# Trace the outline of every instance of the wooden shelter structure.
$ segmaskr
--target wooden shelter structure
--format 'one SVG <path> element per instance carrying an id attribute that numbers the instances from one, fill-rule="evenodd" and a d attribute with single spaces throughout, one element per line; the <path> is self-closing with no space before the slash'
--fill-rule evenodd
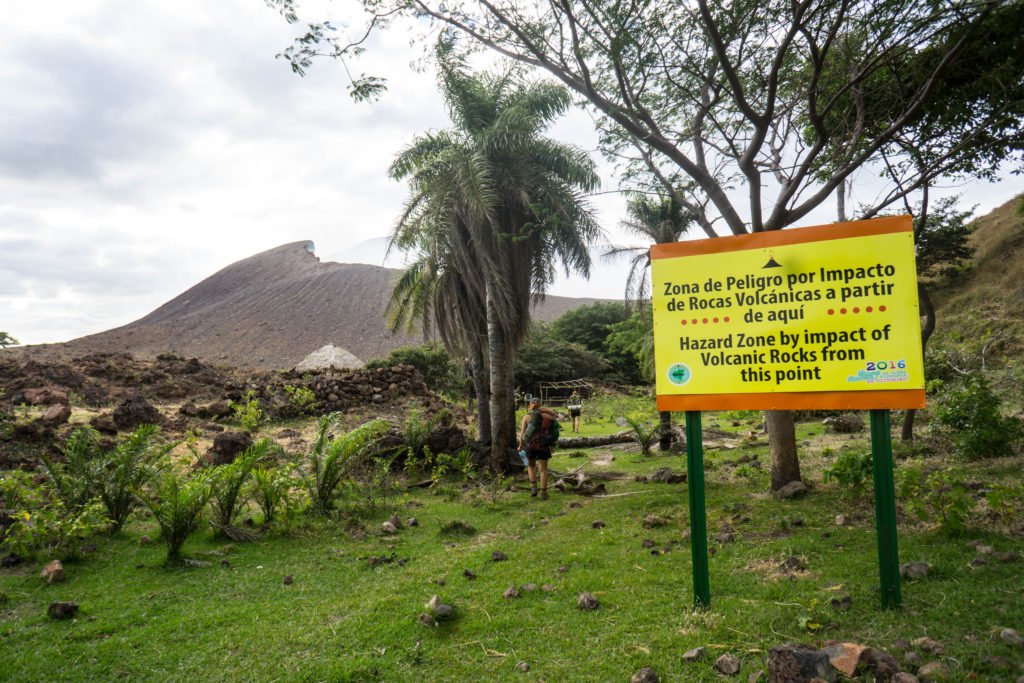
<path id="1" fill-rule="evenodd" d="M 590 399 L 594 386 L 582 379 L 574 379 L 565 381 L 547 382 L 542 382 L 538 384 L 541 402 L 546 405 L 564 405 L 575 390 L 582 399 Z"/>

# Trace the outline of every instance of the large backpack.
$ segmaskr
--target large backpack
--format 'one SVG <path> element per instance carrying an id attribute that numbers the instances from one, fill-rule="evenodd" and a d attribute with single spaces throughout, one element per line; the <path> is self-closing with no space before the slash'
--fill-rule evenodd
<path id="1" fill-rule="evenodd" d="M 537 429 L 529 445 L 531 449 L 536 450 L 549 449 L 556 446 L 560 435 L 560 427 L 555 413 L 547 408 L 539 408 L 538 411 L 541 417 L 539 429 Z"/>

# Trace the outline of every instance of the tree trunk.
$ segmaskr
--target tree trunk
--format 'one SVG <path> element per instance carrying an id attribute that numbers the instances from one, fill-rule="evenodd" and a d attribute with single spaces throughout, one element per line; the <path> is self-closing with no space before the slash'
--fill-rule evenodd
<path id="1" fill-rule="evenodd" d="M 843 222 L 847 221 L 846 206 L 846 198 L 847 182 L 844 180 L 838 184 L 836 189 L 837 193 L 837 217 L 839 222 Z"/>
<path id="2" fill-rule="evenodd" d="M 795 426 L 792 411 L 766 411 L 765 416 L 768 429 L 771 461 L 771 490 L 775 491 L 792 481 L 801 480 L 796 443 Z"/>
<path id="3" fill-rule="evenodd" d="M 506 472 L 509 467 L 508 449 L 514 444 L 515 433 L 514 419 L 509 416 L 510 394 L 510 362 L 506 334 L 497 317 L 497 306 L 492 283 L 488 282 L 486 286 L 488 353 L 490 380 L 491 456 L 491 467 L 494 472 Z"/>
<path id="4" fill-rule="evenodd" d="M 571 437 L 560 437 L 557 446 L 561 450 L 588 448 L 617 444 L 632 443 L 636 442 L 636 433 L 632 430 L 625 430 L 614 434 L 585 437 L 581 436 Z"/>
<path id="5" fill-rule="evenodd" d="M 936 314 L 926 286 L 919 280 L 918 285 L 918 293 L 921 310 L 925 319 L 921 330 L 922 342 L 922 359 L 928 341 L 936 326 Z M 901 441 L 913 441 L 913 428 L 916 410 L 911 409 L 906 411 L 902 427 Z"/>
<path id="6" fill-rule="evenodd" d="M 468 358 L 476 400 L 476 410 L 478 418 L 478 425 L 479 434 L 478 439 L 481 444 L 491 444 L 490 394 L 481 344 L 478 339 L 470 339 L 468 346 Z"/>
<path id="7" fill-rule="evenodd" d="M 659 451 L 669 451 L 671 447 L 672 437 L 672 415 L 670 411 L 659 411 Z"/>

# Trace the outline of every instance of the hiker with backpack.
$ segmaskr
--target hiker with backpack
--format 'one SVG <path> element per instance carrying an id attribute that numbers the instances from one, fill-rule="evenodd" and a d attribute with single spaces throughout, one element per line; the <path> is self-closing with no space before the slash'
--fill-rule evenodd
<path id="1" fill-rule="evenodd" d="M 529 405 L 519 442 L 519 450 L 526 450 L 528 476 L 531 484 L 531 496 L 538 496 L 537 477 L 537 470 L 540 470 L 540 500 L 547 500 L 548 461 L 551 456 L 551 448 L 557 444 L 560 428 L 555 413 L 535 399 Z"/>

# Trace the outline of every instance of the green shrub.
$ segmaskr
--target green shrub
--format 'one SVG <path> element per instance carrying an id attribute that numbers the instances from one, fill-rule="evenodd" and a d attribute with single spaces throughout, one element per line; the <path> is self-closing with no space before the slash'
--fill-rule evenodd
<path id="1" fill-rule="evenodd" d="M 899 469 L 896 474 L 897 491 L 903 506 L 909 513 L 921 520 L 936 522 L 943 533 L 952 536 L 962 535 L 968 529 L 968 522 L 976 504 L 967 487 L 962 470 L 954 469 L 938 470 L 927 472 L 917 466 Z"/>
<path id="2" fill-rule="evenodd" d="M 986 494 L 986 502 L 991 513 L 995 518 L 1004 523 L 1011 523 L 1019 517 L 1024 509 L 1024 485 L 1007 483 L 996 483 Z"/>
<path id="3" fill-rule="evenodd" d="M 311 507 L 315 513 L 325 515 L 332 507 L 339 488 L 346 479 L 350 478 L 387 430 L 387 423 L 379 419 L 366 423 L 345 435 L 332 439 L 330 432 L 342 416 L 339 412 L 320 417 L 316 438 L 305 458 L 305 466 L 300 472 L 301 481 L 309 495 Z"/>
<path id="4" fill-rule="evenodd" d="M 466 379 L 465 374 L 441 345 L 435 342 L 431 342 L 422 345 L 401 347 L 390 352 L 386 358 L 372 360 L 365 365 L 367 369 L 389 368 L 399 364 L 410 364 L 418 370 L 428 388 L 438 393 L 454 396 L 461 396 L 464 391 Z"/>
<path id="5" fill-rule="evenodd" d="M 872 480 L 873 472 L 873 460 L 871 451 L 842 450 L 837 457 L 833 466 L 824 470 L 823 478 L 825 482 L 833 482 L 846 489 L 853 494 L 860 494 L 866 490 L 868 481 Z"/>
<path id="6" fill-rule="evenodd" d="M 188 477 L 168 469 L 157 475 L 150 486 L 137 490 L 137 496 L 152 513 L 160 528 L 162 541 L 166 544 L 168 552 L 166 560 L 167 564 L 174 564 L 181 560 L 181 549 L 188 538 L 199 526 L 201 513 L 212 493 L 210 470 L 198 470 Z"/>
<path id="7" fill-rule="evenodd" d="M 19 510 L 32 509 L 42 506 L 47 501 L 42 488 L 34 484 L 32 473 L 22 470 L 13 470 L 0 473 L 0 508 L 7 510 Z"/>
<path id="8" fill-rule="evenodd" d="M 231 402 L 230 406 L 234 414 L 236 421 L 246 430 L 253 433 L 257 432 L 263 423 L 263 411 L 260 405 L 258 398 L 253 390 L 247 390 L 243 396 L 241 402 Z"/>
<path id="9" fill-rule="evenodd" d="M 956 453 L 964 459 L 971 460 L 1012 455 L 1014 444 L 1022 438 L 1022 423 L 1015 418 L 1005 417 L 1000 413 L 1001 399 L 991 388 L 984 376 L 978 374 L 972 376 L 958 388 L 947 390 L 935 410 L 935 419 L 951 437 Z"/>
<path id="10" fill-rule="evenodd" d="M 97 501 L 89 502 L 75 509 L 68 508 L 60 498 L 47 505 L 33 510 L 22 510 L 14 515 L 15 521 L 8 529 L 0 545 L 4 550 L 26 558 L 35 558 L 45 553 L 46 557 L 67 560 L 78 557 L 80 542 L 107 528 L 110 522 L 104 514 L 103 506 Z"/>
<path id="11" fill-rule="evenodd" d="M 211 478 L 211 504 L 214 514 L 213 523 L 220 527 L 230 527 L 238 511 L 246 500 L 242 490 L 254 468 L 278 448 L 270 439 L 263 439 L 254 443 L 236 458 L 232 463 L 214 468 Z"/>
<path id="12" fill-rule="evenodd" d="M 316 398 L 315 392 L 308 387 L 285 385 L 284 390 L 288 400 L 288 411 L 289 415 L 297 417 L 307 415 L 313 415 L 319 410 L 320 405 Z"/>
<path id="13" fill-rule="evenodd" d="M 162 444 L 153 443 L 158 428 L 152 425 L 141 425 L 113 449 L 104 452 L 94 461 L 93 482 L 96 493 L 105 507 L 111 525 L 110 532 L 115 533 L 120 530 L 137 503 L 136 491 L 154 476 L 156 466 L 174 447 L 176 443 Z"/>

